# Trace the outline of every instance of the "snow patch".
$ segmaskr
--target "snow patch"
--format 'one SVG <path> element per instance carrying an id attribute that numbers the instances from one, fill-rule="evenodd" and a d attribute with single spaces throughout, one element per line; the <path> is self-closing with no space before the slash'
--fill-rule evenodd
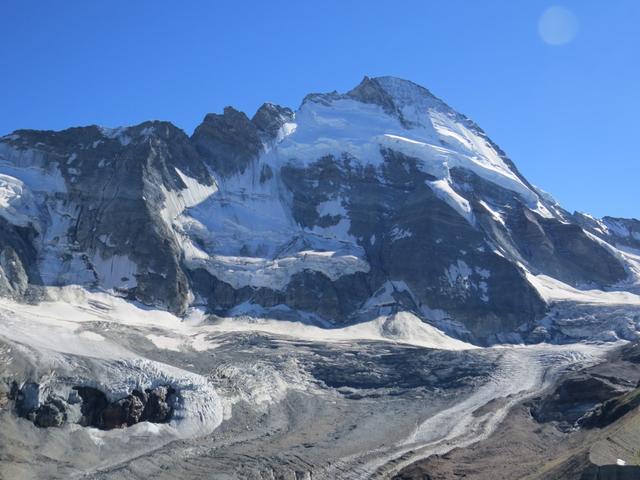
<path id="1" fill-rule="evenodd" d="M 393 242 L 404 238 L 409 238 L 413 236 L 413 234 L 410 230 L 406 229 L 404 229 L 396 225 L 391 229 L 390 234 L 390 236 Z"/>
<path id="2" fill-rule="evenodd" d="M 528 282 L 535 287 L 545 301 L 549 302 L 560 301 L 572 301 L 585 304 L 602 305 L 629 305 L 640 306 L 640 296 L 629 292 L 619 291 L 604 291 L 595 289 L 589 290 L 579 290 L 556 279 L 545 275 L 534 275 L 527 271 L 526 274 Z"/>
<path id="3" fill-rule="evenodd" d="M 190 177 L 177 168 L 174 169 L 184 184 L 186 188 L 176 191 L 169 190 L 162 186 L 161 188 L 165 197 L 164 207 L 162 210 L 162 216 L 169 225 L 172 225 L 175 219 L 186 209 L 198 205 L 212 195 L 217 191 L 217 186 L 215 183 L 209 186 L 201 184 L 195 179 Z"/>
<path id="4" fill-rule="evenodd" d="M 453 189 L 447 180 L 438 180 L 436 181 L 431 181 L 427 182 L 431 187 L 436 195 L 443 200 L 456 211 L 472 225 L 475 225 L 475 219 L 470 205 L 468 201 L 456 192 Z"/>
<path id="5" fill-rule="evenodd" d="M 315 251 L 309 250 L 298 252 L 294 255 L 282 258 L 270 259 L 251 257 L 224 256 L 216 255 L 204 258 L 192 258 L 186 262 L 190 269 L 204 268 L 215 277 L 230 284 L 237 289 L 245 286 L 270 288 L 283 291 L 292 276 L 305 270 L 321 272 L 333 281 L 345 275 L 349 275 L 358 272 L 368 272 L 370 267 L 366 261 L 356 256 L 333 251 Z"/>
<path id="6" fill-rule="evenodd" d="M 339 221 L 334 225 L 326 227 L 322 227 L 315 225 L 312 230 L 316 234 L 327 237 L 336 239 L 342 241 L 355 243 L 356 239 L 348 233 L 351 227 L 351 223 L 347 211 L 344 206 L 344 201 L 340 198 L 336 198 L 320 203 L 316 208 L 320 218 L 327 216 L 334 217 L 339 217 Z"/>
<path id="7" fill-rule="evenodd" d="M 174 337 L 162 335 L 149 334 L 145 336 L 157 347 L 163 349 L 175 351 L 180 351 L 183 343 L 181 339 Z"/>
<path id="8" fill-rule="evenodd" d="M 457 286 L 462 286 L 466 289 L 468 289 L 470 281 L 470 277 L 473 272 L 469 266 L 462 260 L 458 260 L 455 264 L 450 265 L 445 271 L 445 274 L 450 286 L 454 287 Z"/>
<path id="9" fill-rule="evenodd" d="M 496 210 L 491 208 L 485 201 L 478 202 L 482 205 L 485 210 L 489 213 L 493 220 L 499 223 L 506 228 L 506 224 L 504 219 L 501 214 L 496 211 Z"/>
<path id="10" fill-rule="evenodd" d="M 0 215 L 8 222 L 17 226 L 25 227 L 35 222 L 35 226 L 39 231 L 39 224 L 37 223 L 38 209 L 32 194 L 22 181 L 8 175 L 0 174 Z"/>
<path id="11" fill-rule="evenodd" d="M 125 289 L 134 288 L 137 284 L 136 276 L 138 273 L 138 267 L 136 263 L 129 259 L 128 255 L 121 255 L 115 254 L 104 258 L 102 253 L 96 252 L 92 257 L 91 262 L 95 271 L 101 286 L 108 289 L 114 288 Z"/>

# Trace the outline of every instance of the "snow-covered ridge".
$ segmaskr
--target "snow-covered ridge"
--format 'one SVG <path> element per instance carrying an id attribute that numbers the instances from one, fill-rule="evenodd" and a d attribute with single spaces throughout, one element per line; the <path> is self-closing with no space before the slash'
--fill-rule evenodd
<path id="1" fill-rule="evenodd" d="M 340 342 L 360 339 L 396 342 L 412 345 L 455 350 L 477 348 L 472 345 L 450 337 L 436 327 L 426 324 L 409 312 L 383 314 L 367 322 L 338 328 L 326 328 L 319 325 L 271 318 L 268 309 L 249 304 L 236 309 L 237 317 L 225 317 L 209 324 L 201 310 L 193 308 L 184 320 L 165 311 L 149 309 L 105 293 L 88 291 L 79 287 L 49 287 L 48 292 L 50 299 L 39 305 L 26 305 L 7 299 L 0 299 L 0 336 L 45 351 L 106 359 L 139 359 L 138 355 L 108 339 L 110 330 L 130 327 L 150 333 L 146 337 L 160 348 L 171 350 L 207 350 L 216 348 L 215 336 L 231 332 L 255 331 L 314 341 Z M 115 397 L 131 388 L 124 386 L 107 388 Z"/>
<path id="2" fill-rule="evenodd" d="M 388 111 L 387 105 L 364 101 L 349 95 L 332 94 L 309 96 L 296 113 L 296 129 L 276 146 L 272 156 L 279 163 L 291 162 L 297 165 L 307 165 L 327 155 L 339 156 L 346 153 L 364 164 L 380 165 L 384 160 L 380 149 L 388 148 L 418 159 L 424 171 L 451 185 L 450 172 L 451 168 L 464 168 L 501 187 L 516 192 L 530 208 L 546 216 L 552 216 L 541 203 L 538 193 L 529 188 L 482 133 L 468 120 L 451 109 L 425 89 L 411 82 L 391 77 L 373 78 L 389 95 L 398 113 Z M 437 191 L 446 193 L 447 201 L 467 219 L 472 220 L 460 197 L 441 184 L 436 184 Z"/>
<path id="3" fill-rule="evenodd" d="M 518 261 L 535 273 L 551 273 L 577 286 L 586 285 L 625 289 L 623 274 L 607 267 L 606 250 L 636 279 L 638 269 L 634 257 L 601 239 L 613 232 L 631 242 L 636 238 L 633 224 L 604 220 L 596 224 L 601 238 L 587 237 L 569 226 L 567 244 L 574 241 L 599 257 L 597 279 L 591 283 L 589 268 L 565 266 L 575 259 L 558 257 L 564 247 L 554 236 L 566 234 L 557 224 L 576 223 L 551 197 L 528 183 L 501 150 L 475 124 L 418 85 L 391 76 L 365 80 L 350 92 L 309 95 L 297 111 L 267 103 L 251 118 L 229 107 L 222 115 L 208 114 L 198 136 L 190 137 L 168 123 L 148 122 L 134 127 L 111 129 L 89 127 L 57 132 L 22 131 L 0 140 L 0 215 L 15 226 L 35 225 L 36 252 L 28 260 L 45 285 L 75 284 L 123 294 L 182 315 L 189 306 L 204 305 L 221 314 L 220 304 L 230 311 L 247 300 L 268 303 L 272 297 L 299 307 L 304 290 L 317 288 L 322 292 L 312 310 L 336 316 L 337 308 L 321 309 L 337 289 L 353 300 L 339 318 L 326 318 L 330 323 L 354 322 L 372 291 L 389 282 L 407 282 L 418 299 L 422 320 L 432 321 L 426 312 L 430 305 L 461 325 L 477 321 L 462 318 L 475 308 L 486 309 L 485 314 L 513 318 L 503 329 L 516 329 L 521 316 L 540 319 L 549 301 L 522 274 Z M 501 297 L 505 279 L 519 284 L 522 304 L 531 306 L 524 315 Z M 152 227 L 131 236 L 108 219 L 122 217 Z M 532 237 L 551 248 L 537 256 L 529 242 Z M 451 265 L 464 265 L 473 273 L 473 289 L 462 268 L 452 277 Z M 433 267 L 428 279 L 420 278 L 422 267 Z M 460 328 L 471 341 L 476 331 Z M 396 256 L 401 267 L 391 275 Z M 222 300 L 223 287 L 232 292 Z M 400 308 L 414 309 L 410 301 Z M 173 304 L 162 303 L 172 295 Z"/>
<path id="4" fill-rule="evenodd" d="M 626 291 L 605 291 L 596 289 L 586 290 L 580 290 L 551 277 L 544 275 L 533 275 L 527 271 L 527 277 L 530 283 L 535 286 L 542 296 L 549 302 L 560 301 L 568 301 L 586 304 L 598 305 L 631 306 L 640 308 L 640 296 Z"/>

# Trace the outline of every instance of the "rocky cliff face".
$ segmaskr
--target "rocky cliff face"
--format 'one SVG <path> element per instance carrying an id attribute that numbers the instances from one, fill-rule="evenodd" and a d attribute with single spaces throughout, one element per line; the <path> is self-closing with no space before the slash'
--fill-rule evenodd
<path id="1" fill-rule="evenodd" d="M 551 197 L 533 187 L 479 127 L 418 85 L 392 77 L 368 78 L 348 93 L 309 94 L 297 111 L 270 104 L 263 105 L 252 119 L 228 106 L 221 115 L 209 114 L 191 137 L 167 122 L 146 122 L 135 127 L 108 129 L 92 126 L 58 132 L 21 130 L 0 139 L 0 295 L 32 299 L 40 286 L 76 284 L 102 289 L 183 315 L 194 304 L 218 314 L 231 315 L 253 310 L 315 318 L 319 322 L 345 324 L 404 309 L 468 340 L 481 343 L 527 338 L 549 311 L 549 302 L 531 279 L 542 274 L 575 288 L 635 290 L 640 272 L 633 249 L 640 248 L 640 225 L 637 220 L 597 219 L 564 211 Z"/>

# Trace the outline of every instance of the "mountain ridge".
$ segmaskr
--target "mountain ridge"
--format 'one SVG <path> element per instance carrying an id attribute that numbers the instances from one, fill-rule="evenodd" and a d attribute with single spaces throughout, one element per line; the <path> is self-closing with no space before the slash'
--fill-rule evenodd
<path id="1" fill-rule="evenodd" d="M 19 130 L 0 139 L 0 168 L 3 205 L 1 232 L 8 246 L 1 251 L 4 274 L 0 294 L 25 298 L 44 287 L 74 284 L 103 290 L 183 315 L 194 306 L 216 314 L 231 315 L 253 309 L 273 315 L 312 315 L 319 321 L 339 326 L 405 310 L 465 340 L 481 344 L 502 341 L 559 341 L 571 335 L 553 322 L 554 305 L 544 298 L 532 276 L 547 276 L 577 289 L 622 290 L 636 294 L 640 276 L 638 228 L 634 219 L 595 219 L 567 211 L 528 182 L 504 152 L 473 122 L 415 83 L 391 77 L 366 78 L 348 93 L 309 94 L 296 111 L 265 102 L 251 118 L 229 106 L 220 114 L 207 114 L 191 136 L 169 122 L 153 121 L 115 129 L 93 126 L 72 128 L 58 132 Z M 616 329 L 616 336 L 631 336 L 630 323 Z M 601 322 L 610 323 L 609 313 L 604 312 Z"/>

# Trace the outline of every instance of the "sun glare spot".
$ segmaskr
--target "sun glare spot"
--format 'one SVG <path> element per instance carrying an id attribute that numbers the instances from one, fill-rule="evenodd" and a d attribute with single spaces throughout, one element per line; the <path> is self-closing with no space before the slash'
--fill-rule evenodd
<path id="1" fill-rule="evenodd" d="M 538 28 L 539 34 L 543 41 L 550 45 L 557 46 L 566 44 L 572 41 L 576 36 L 578 29 L 578 22 L 576 17 L 569 9 L 559 6 L 553 6 L 546 9 L 541 16 L 538 23 Z"/>

